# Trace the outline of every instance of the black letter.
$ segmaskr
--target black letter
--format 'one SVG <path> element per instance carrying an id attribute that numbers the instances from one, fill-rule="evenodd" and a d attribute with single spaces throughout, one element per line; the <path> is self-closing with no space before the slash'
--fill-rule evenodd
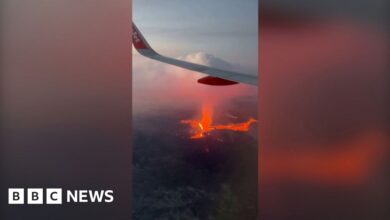
<path id="1" fill-rule="evenodd" d="M 38 196 L 38 192 L 32 192 L 32 200 L 34 201 L 39 199 Z"/>
<path id="2" fill-rule="evenodd" d="M 53 198 L 53 194 L 57 194 L 57 192 L 53 192 L 50 194 L 50 198 L 54 201 L 57 201 L 57 199 Z"/>
<path id="3" fill-rule="evenodd" d="M 18 201 L 20 199 L 19 192 L 13 192 L 13 199 L 14 201 Z"/>

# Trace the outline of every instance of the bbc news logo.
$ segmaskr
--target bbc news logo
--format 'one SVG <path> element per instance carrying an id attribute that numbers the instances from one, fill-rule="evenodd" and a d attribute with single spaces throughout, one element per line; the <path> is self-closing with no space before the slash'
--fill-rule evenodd
<path id="1" fill-rule="evenodd" d="M 111 203 L 114 201 L 114 197 L 113 190 L 64 190 L 60 188 L 48 188 L 44 190 L 43 188 L 8 188 L 8 204 L 13 205 L 21 205 L 25 204 L 34 205 L 41 205 L 45 204 L 54 205 L 60 205 L 64 203 Z"/>

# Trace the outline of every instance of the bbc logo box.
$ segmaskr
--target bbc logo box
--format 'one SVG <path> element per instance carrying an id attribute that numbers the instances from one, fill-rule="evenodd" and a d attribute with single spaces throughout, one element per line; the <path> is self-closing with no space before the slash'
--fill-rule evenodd
<path id="1" fill-rule="evenodd" d="M 9 189 L 8 190 L 8 204 L 13 205 L 20 205 L 24 204 L 39 205 L 44 204 L 44 190 L 41 188 L 29 188 L 25 190 L 22 188 L 11 188 Z M 56 188 L 50 188 L 46 189 L 46 204 L 62 204 L 62 189 Z"/>
<path id="2" fill-rule="evenodd" d="M 24 189 L 22 188 L 12 188 L 8 189 L 8 204 L 24 204 Z"/>

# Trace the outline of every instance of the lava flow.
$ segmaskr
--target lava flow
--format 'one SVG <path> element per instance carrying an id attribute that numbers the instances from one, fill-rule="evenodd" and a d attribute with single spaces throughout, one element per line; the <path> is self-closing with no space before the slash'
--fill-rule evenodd
<path id="1" fill-rule="evenodd" d="M 202 138 L 208 133 L 214 130 L 227 130 L 243 132 L 247 132 L 249 129 L 250 125 L 256 121 L 255 119 L 251 118 L 247 121 L 242 123 L 233 123 L 222 125 L 212 125 L 212 117 L 213 111 L 211 107 L 211 106 L 204 105 L 202 108 L 202 115 L 200 120 L 181 120 L 181 123 L 185 124 L 189 124 L 191 126 L 193 134 L 190 139 L 197 139 Z"/>

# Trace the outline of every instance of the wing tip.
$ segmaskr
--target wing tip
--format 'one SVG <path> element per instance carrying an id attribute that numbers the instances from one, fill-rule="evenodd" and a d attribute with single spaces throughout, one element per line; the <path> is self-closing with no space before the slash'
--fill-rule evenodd
<path id="1" fill-rule="evenodd" d="M 132 23 L 133 30 L 132 33 L 132 42 L 134 46 L 137 50 L 152 50 L 152 49 L 142 34 L 134 23 Z"/>

